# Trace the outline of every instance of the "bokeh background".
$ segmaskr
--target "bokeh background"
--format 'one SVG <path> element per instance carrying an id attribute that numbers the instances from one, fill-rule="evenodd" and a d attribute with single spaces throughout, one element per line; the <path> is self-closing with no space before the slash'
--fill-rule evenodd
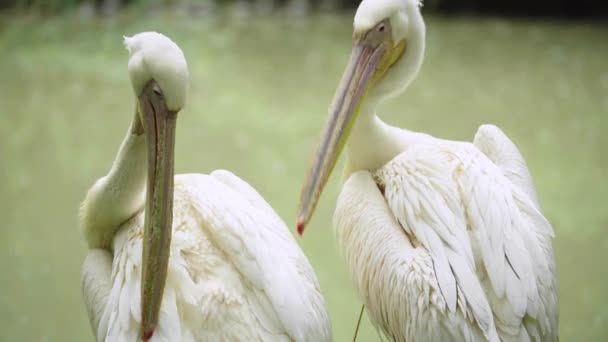
<path id="1" fill-rule="evenodd" d="M 207 172 L 220 168 L 229 169 L 252 184 L 291 226 L 307 162 L 326 117 L 326 111 L 349 54 L 352 19 L 358 0 L 311 0 L 159 1 L 1 0 L 0 5 L 0 219 L 0 341 L 93 341 L 82 302 L 79 274 L 86 247 L 78 229 L 77 210 L 89 186 L 107 172 L 130 121 L 134 103 L 126 68 L 127 56 L 121 36 L 155 29 L 170 36 L 182 47 L 190 65 L 192 83 L 189 103 L 178 119 L 176 172 Z M 424 68 L 407 93 L 379 108 L 379 113 L 388 123 L 450 139 L 470 140 L 481 123 L 496 123 L 517 143 L 530 165 L 545 213 L 556 229 L 555 249 L 559 271 L 561 307 L 561 341 L 608 341 L 608 136 L 608 1 L 427 0 L 423 10 L 427 26 L 427 47 Z M 336 249 L 330 220 L 340 186 L 339 176 L 333 176 L 305 237 L 297 239 L 315 268 L 331 313 L 336 341 L 351 341 L 360 306 L 344 264 Z M 369 322 L 365 318 L 358 341 L 379 341 Z"/>

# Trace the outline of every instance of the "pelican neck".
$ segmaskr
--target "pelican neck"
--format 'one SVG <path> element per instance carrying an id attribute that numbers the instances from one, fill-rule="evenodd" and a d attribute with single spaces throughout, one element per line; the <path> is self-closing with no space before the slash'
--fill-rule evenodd
<path id="1" fill-rule="evenodd" d="M 400 153 L 405 148 L 396 133 L 398 129 L 387 124 L 376 115 L 374 102 L 363 106 L 354 124 L 346 145 L 346 154 L 347 158 L 346 169 L 346 176 L 354 172 L 361 170 L 373 171 L 379 168 Z"/>

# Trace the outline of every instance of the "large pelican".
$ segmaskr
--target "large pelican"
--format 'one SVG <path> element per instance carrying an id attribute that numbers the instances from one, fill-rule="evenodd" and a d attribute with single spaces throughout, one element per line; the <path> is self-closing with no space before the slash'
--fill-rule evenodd
<path id="1" fill-rule="evenodd" d="M 349 264 L 356 288 L 374 325 L 393 341 L 556 341 L 558 332 L 558 295 L 555 264 L 552 248 L 553 229 L 543 215 L 525 161 L 513 143 L 496 126 L 484 125 L 479 128 L 473 143 L 444 140 L 387 125 L 375 115 L 375 109 L 381 101 L 403 92 L 416 75 L 422 63 L 425 44 L 425 28 L 418 0 L 362 0 L 354 19 L 353 50 L 347 67 L 330 109 L 330 117 L 303 186 L 297 224 L 300 235 L 311 216 L 321 192 L 342 150 L 346 146 L 346 180 L 338 200 L 334 220 L 338 243 Z"/>
<path id="2" fill-rule="evenodd" d="M 83 265 L 82 286 L 91 325 L 98 341 L 114 342 L 144 340 L 163 341 L 331 341 L 331 330 L 329 318 L 316 277 L 307 259 L 278 215 L 251 186 L 228 171 L 215 171 L 209 175 L 185 174 L 174 177 L 173 160 L 175 129 L 178 112 L 184 105 L 188 84 L 187 64 L 180 48 L 168 38 L 158 33 L 146 32 L 124 39 L 130 54 L 128 68 L 134 91 L 138 98 L 133 120 L 109 174 L 97 181 L 87 194 L 81 209 L 81 222 L 90 250 Z"/>

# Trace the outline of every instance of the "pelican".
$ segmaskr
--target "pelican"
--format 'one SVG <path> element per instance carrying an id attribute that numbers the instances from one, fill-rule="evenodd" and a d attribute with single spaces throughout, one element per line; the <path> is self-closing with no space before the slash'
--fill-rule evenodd
<path id="1" fill-rule="evenodd" d="M 328 313 L 313 269 L 279 216 L 249 184 L 227 171 L 215 171 L 210 174 L 182 174 L 174 177 L 173 165 L 176 119 L 185 102 L 189 78 L 186 60 L 180 48 L 167 37 L 155 32 L 145 32 L 123 39 L 130 54 L 128 69 L 137 103 L 134 117 L 109 173 L 97 181 L 88 192 L 81 208 L 81 225 L 90 250 L 83 264 L 82 285 L 90 323 L 98 341 L 134 341 L 138 339 L 154 341 L 331 341 L 331 328 Z"/>
<path id="2" fill-rule="evenodd" d="M 312 215 L 320 195 L 344 146 L 346 151 L 345 182 L 337 201 L 334 222 L 338 244 L 349 265 L 356 289 L 374 326 L 392 341 L 556 341 L 558 333 L 558 288 L 552 244 L 553 229 L 542 213 L 526 162 L 516 147 L 500 129 L 491 125 L 481 125 L 472 143 L 446 140 L 390 126 L 376 116 L 375 109 L 379 103 L 404 91 L 417 74 L 422 63 L 425 44 L 425 25 L 421 16 L 419 0 L 362 0 L 356 12 L 351 57 L 329 111 L 330 116 L 304 182 L 298 212 L 297 228 L 301 235 Z"/>

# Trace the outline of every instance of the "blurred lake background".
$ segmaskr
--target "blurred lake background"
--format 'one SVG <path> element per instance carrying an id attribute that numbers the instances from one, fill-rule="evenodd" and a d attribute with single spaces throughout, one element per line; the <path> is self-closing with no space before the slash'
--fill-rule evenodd
<path id="1" fill-rule="evenodd" d="M 77 210 L 89 186 L 107 172 L 132 117 L 134 101 L 126 69 L 128 56 L 121 37 L 149 29 L 164 32 L 182 47 L 192 72 L 190 98 L 178 121 L 175 171 L 207 173 L 218 168 L 231 170 L 254 186 L 294 230 L 295 210 L 307 163 L 326 118 L 327 109 L 349 56 L 353 16 L 358 0 L 143 1 L 1 0 L 0 5 L 0 214 L 4 235 L 0 240 L 0 341 L 93 341 L 81 297 L 80 268 L 87 248 L 78 229 Z M 591 1 L 533 1 L 427 0 L 423 9 L 427 27 L 426 59 L 419 77 L 405 94 L 379 108 L 379 114 L 389 123 L 449 139 L 470 140 L 481 123 L 496 123 L 514 140 L 529 163 L 544 211 L 556 230 L 555 249 L 559 271 L 561 310 L 561 341 L 608 341 L 608 142 L 608 2 Z M 331 312 L 335 341 L 351 341 L 360 307 L 344 262 L 335 248 L 331 219 L 340 184 L 340 176 L 333 176 L 305 236 L 297 239 L 315 268 Z M 380 340 L 365 317 L 358 341 Z"/>

